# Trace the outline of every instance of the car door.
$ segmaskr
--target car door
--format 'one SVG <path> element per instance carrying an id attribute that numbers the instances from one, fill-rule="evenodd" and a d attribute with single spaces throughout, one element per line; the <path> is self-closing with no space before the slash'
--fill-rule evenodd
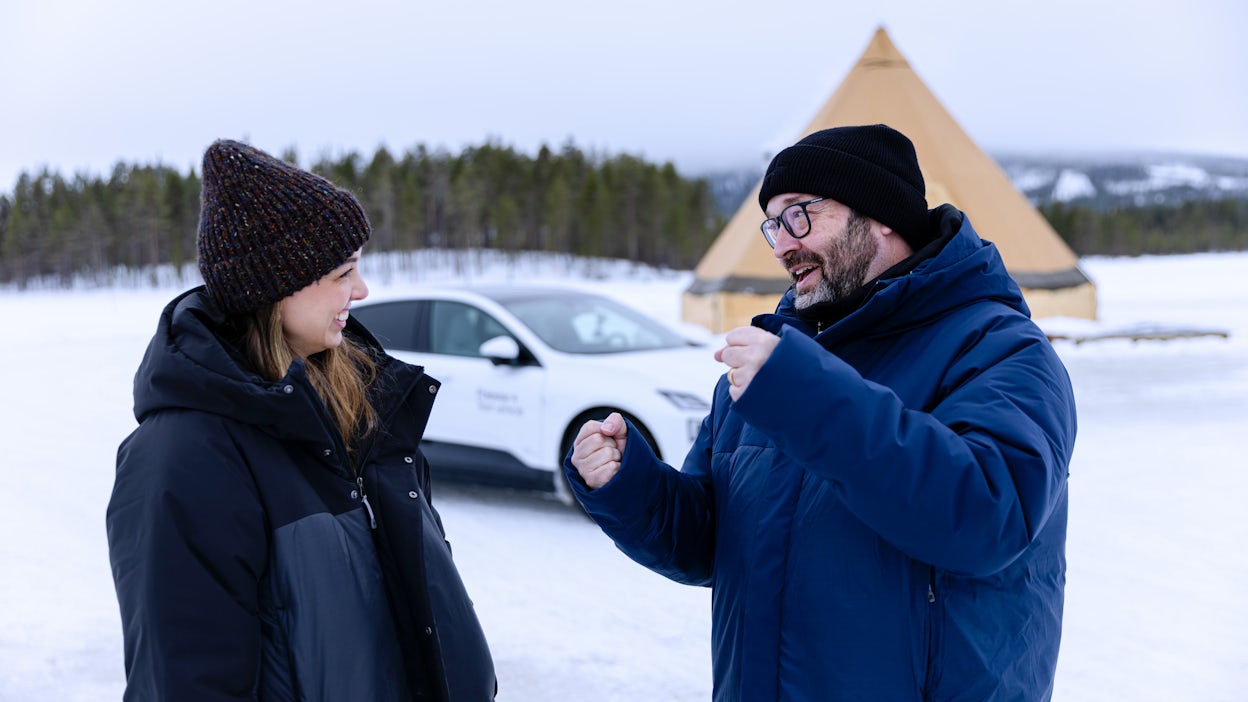
<path id="1" fill-rule="evenodd" d="M 545 369 L 534 362 L 522 360 L 519 364 L 497 364 L 479 354 L 479 347 L 485 341 L 501 335 L 509 336 L 523 346 L 513 333 L 494 317 L 478 306 L 455 300 L 433 300 L 428 307 L 428 372 L 442 382 L 442 388 L 429 421 L 427 435 L 447 442 L 510 454 L 528 467 L 550 470 L 556 465 L 555 456 L 539 456 L 540 437 L 546 428 L 542 422 L 545 403 Z"/>

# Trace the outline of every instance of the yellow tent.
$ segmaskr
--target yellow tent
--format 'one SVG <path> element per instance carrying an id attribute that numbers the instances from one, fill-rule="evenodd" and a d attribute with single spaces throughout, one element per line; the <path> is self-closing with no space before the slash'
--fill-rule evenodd
<path id="1" fill-rule="evenodd" d="M 1076 256 L 989 156 L 977 147 L 906 62 L 883 28 L 879 28 L 855 66 L 800 136 L 835 126 L 886 123 L 912 139 L 926 183 L 929 207 L 948 202 L 966 212 L 979 235 L 997 245 L 1008 270 L 1021 287 L 1034 317 L 1067 316 L 1094 319 L 1096 314 L 1096 288 L 1079 268 Z M 775 260 L 758 227 L 764 216 L 757 203 L 759 182 L 697 265 L 695 280 L 682 296 L 682 318 L 719 333 L 748 323 L 753 315 L 772 311 L 789 284 L 787 274 Z"/>

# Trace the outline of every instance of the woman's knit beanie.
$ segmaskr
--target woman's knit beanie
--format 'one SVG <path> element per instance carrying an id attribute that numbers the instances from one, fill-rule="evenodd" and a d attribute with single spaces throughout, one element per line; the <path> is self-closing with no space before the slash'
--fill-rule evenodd
<path id="1" fill-rule="evenodd" d="M 831 198 L 889 227 L 899 233 L 915 251 L 931 240 L 924 181 L 912 142 L 903 134 L 883 124 L 837 127 L 815 132 L 778 153 L 767 168 L 759 195 L 760 206 L 765 210 L 772 197 L 785 193 L 807 193 Z"/>
<path id="2" fill-rule="evenodd" d="M 322 178 L 243 143 L 219 139 L 204 154 L 198 234 L 198 266 L 208 292 L 221 309 L 228 313 L 245 313 L 274 303 L 308 286 L 342 264 L 370 238 L 371 227 L 356 197 Z"/>

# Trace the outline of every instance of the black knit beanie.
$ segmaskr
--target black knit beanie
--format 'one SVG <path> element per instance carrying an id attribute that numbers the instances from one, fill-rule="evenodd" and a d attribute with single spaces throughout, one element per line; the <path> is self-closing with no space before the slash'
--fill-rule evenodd
<path id="1" fill-rule="evenodd" d="M 318 176 L 237 141 L 218 140 L 204 154 L 198 239 L 198 265 L 207 290 L 223 311 L 234 314 L 256 310 L 303 289 L 342 264 L 369 239 L 372 230 L 359 202 L 349 193 Z"/>
<path id="2" fill-rule="evenodd" d="M 759 202 L 764 211 L 772 196 L 785 193 L 807 193 L 831 198 L 889 227 L 900 234 L 916 252 L 931 240 L 924 181 L 912 142 L 903 134 L 883 124 L 837 127 L 815 132 L 777 154 L 767 168 L 759 195 Z"/>

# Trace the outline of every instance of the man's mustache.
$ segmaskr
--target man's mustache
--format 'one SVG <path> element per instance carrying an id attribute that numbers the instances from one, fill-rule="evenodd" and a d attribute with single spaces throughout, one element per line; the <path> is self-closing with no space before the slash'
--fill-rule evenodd
<path id="1" fill-rule="evenodd" d="M 792 271 L 795 266 L 806 264 L 812 264 L 823 270 L 825 262 L 822 256 L 810 251 L 789 253 L 784 257 L 783 262 L 786 271 Z M 791 281 L 794 276 L 790 273 Z"/>

